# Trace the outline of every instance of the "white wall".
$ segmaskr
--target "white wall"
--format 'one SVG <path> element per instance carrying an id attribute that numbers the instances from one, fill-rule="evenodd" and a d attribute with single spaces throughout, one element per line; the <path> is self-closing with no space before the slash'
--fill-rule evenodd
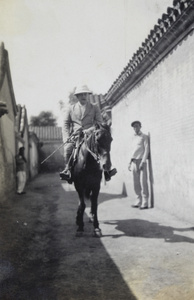
<path id="1" fill-rule="evenodd" d="M 121 192 L 123 187 L 123 182 L 126 186 L 128 195 L 132 202 L 134 197 L 131 174 L 127 171 L 127 166 L 130 159 L 130 137 L 133 133 L 130 123 L 136 119 L 142 121 L 142 131 L 147 134 L 150 133 L 153 175 L 154 181 L 153 187 L 154 191 L 154 205 L 162 209 L 170 211 L 174 214 L 183 219 L 193 221 L 194 201 L 194 161 L 193 157 L 194 151 L 194 66 L 194 39 L 192 35 L 172 52 L 172 54 L 165 58 L 143 81 L 139 86 L 134 89 L 114 107 L 112 111 L 113 123 L 113 129 L 112 160 L 115 164 L 118 170 L 117 179 L 112 180 L 113 187 L 117 192 Z"/>

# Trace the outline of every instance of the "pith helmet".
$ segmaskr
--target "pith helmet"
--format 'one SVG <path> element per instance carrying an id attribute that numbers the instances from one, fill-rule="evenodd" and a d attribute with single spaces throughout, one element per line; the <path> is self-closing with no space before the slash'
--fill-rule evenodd
<path id="1" fill-rule="evenodd" d="M 82 93 L 86 93 L 91 94 L 92 93 L 87 86 L 88 85 L 80 85 L 82 86 L 77 86 L 75 90 L 74 95 L 77 95 Z"/>

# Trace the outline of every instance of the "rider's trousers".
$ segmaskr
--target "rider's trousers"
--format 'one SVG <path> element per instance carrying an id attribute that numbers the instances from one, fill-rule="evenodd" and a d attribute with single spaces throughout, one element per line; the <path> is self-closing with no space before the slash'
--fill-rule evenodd
<path id="1" fill-rule="evenodd" d="M 65 145 L 64 150 L 64 155 L 65 165 L 67 166 L 69 163 L 70 158 L 72 154 L 75 144 L 74 142 L 69 142 Z"/>

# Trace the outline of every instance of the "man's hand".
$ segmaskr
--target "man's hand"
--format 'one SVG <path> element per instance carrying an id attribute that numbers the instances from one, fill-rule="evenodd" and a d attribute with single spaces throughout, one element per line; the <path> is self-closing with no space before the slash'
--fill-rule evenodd
<path id="1" fill-rule="evenodd" d="M 128 170 L 131 171 L 131 161 L 128 166 Z"/>
<path id="2" fill-rule="evenodd" d="M 142 170 L 143 170 L 145 163 L 143 162 L 141 162 L 139 166 L 139 169 Z"/>

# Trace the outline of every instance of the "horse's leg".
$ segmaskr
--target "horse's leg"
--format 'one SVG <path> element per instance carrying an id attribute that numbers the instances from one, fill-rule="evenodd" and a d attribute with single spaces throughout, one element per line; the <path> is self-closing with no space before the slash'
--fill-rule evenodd
<path id="1" fill-rule="evenodd" d="M 86 200 L 90 200 L 91 202 L 91 189 L 90 188 L 86 188 L 85 193 L 85 198 Z M 93 220 L 92 209 L 91 207 L 89 214 L 89 223 L 93 223 Z"/>
<path id="2" fill-rule="evenodd" d="M 91 199 L 91 212 L 93 219 L 93 224 L 94 228 L 98 228 L 99 226 L 99 224 L 97 214 L 97 199 L 98 195 L 96 193 L 92 192 Z"/>
<path id="3" fill-rule="evenodd" d="M 78 226 L 77 233 L 80 234 L 78 233 L 83 233 L 84 229 L 83 215 L 85 210 L 86 204 L 85 206 L 84 196 L 83 192 L 78 192 L 79 196 L 79 203 L 77 213 L 76 219 L 76 223 Z"/>
<path id="4" fill-rule="evenodd" d="M 94 219 L 92 212 L 92 210 L 90 210 L 89 217 L 89 223 L 93 223 Z"/>
<path id="5" fill-rule="evenodd" d="M 91 201 L 91 211 L 93 218 L 94 233 L 93 234 L 94 237 L 100 237 L 102 235 L 101 230 L 99 227 L 98 217 L 97 213 L 98 205 L 98 200 L 99 190 L 100 189 L 96 188 L 92 190 Z"/>

